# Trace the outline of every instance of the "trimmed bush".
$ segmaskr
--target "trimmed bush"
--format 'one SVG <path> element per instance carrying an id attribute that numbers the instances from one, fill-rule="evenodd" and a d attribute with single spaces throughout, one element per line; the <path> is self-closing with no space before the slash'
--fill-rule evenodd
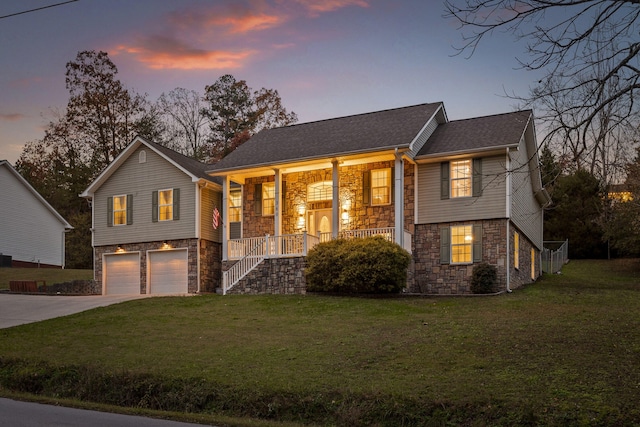
<path id="1" fill-rule="evenodd" d="M 309 253 L 307 259 L 307 267 L 305 271 L 308 292 L 331 292 L 352 294 L 361 293 L 394 293 L 399 292 L 406 287 L 407 270 L 411 259 L 410 254 L 396 244 L 388 241 L 380 236 L 347 240 L 340 239 L 318 244 Z"/>
<path id="2" fill-rule="evenodd" d="M 476 294 L 486 294 L 496 292 L 497 276 L 497 270 L 495 266 L 486 263 L 482 263 L 474 266 L 471 281 L 471 291 Z"/>

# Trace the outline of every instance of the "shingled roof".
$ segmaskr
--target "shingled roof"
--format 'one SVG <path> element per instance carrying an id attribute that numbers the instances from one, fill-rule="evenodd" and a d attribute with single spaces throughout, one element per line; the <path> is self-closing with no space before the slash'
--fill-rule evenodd
<path id="1" fill-rule="evenodd" d="M 460 152 L 470 152 L 502 147 L 517 145 L 523 135 L 532 115 L 531 109 L 514 112 L 453 121 L 439 125 L 423 147 L 417 154 L 416 158 L 449 154 Z"/>
<path id="2" fill-rule="evenodd" d="M 208 170 L 213 172 L 319 158 L 328 158 L 342 155 L 371 152 L 390 149 L 407 147 L 443 104 L 438 102 L 386 110 L 270 129 L 262 130 Z"/>
<path id="3" fill-rule="evenodd" d="M 211 168 L 212 164 L 207 164 L 186 156 L 173 150 L 159 144 L 145 140 L 148 145 L 153 147 L 160 152 L 193 175 L 200 178 L 221 184 L 221 179 L 208 175 L 205 171 Z"/>

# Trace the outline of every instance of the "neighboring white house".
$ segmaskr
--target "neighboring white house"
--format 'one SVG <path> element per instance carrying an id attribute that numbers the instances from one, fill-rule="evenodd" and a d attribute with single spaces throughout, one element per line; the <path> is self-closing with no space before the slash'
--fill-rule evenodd
<path id="1" fill-rule="evenodd" d="M 0 191 L 1 195 L 0 212 L 0 254 L 12 257 L 13 266 L 37 266 L 58 267 L 65 268 L 65 233 L 74 228 L 5 160 L 0 160 Z"/>

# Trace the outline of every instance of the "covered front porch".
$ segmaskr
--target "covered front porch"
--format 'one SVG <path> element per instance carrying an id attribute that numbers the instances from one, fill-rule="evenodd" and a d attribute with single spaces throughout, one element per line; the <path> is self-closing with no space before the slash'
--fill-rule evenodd
<path id="1" fill-rule="evenodd" d="M 223 284 L 222 293 L 225 294 L 252 270 L 266 259 L 277 258 L 303 257 L 316 245 L 321 242 L 328 241 L 334 238 L 332 233 L 320 233 L 313 235 L 305 231 L 299 234 L 294 234 L 275 236 L 266 235 L 262 237 L 234 239 L 229 240 L 227 247 L 227 260 L 235 263 L 227 270 L 223 272 Z M 337 238 L 347 239 L 380 236 L 392 242 L 396 242 L 395 228 L 385 228 L 358 230 L 347 230 L 339 232 Z M 403 233 L 404 249 L 411 253 L 411 234 L 404 229 Z"/>
<path id="2" fill-rule="evenodd" d="M 347 156 L 330 160 L 324 159 L 230 171 L 220 175 L 223 181 L 222 205 L 220 222 L 223 234 L 222 249 L 223 263 L 229 267 L 224 273 L 224 293 L 265 259 L 304 257 L 317 243 L 340 238 L 358 238 L 370 236 L 382 236 L 411 252 L 414 211 L 414 165 L 398 150 L 391 151 Z"/>

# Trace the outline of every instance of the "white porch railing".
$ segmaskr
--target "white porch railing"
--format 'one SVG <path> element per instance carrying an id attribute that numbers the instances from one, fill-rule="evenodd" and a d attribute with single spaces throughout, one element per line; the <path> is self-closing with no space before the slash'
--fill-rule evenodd
<path id="1" fill-rule="evenodd" d="M 386 228 L 363 229 L 359 230 L 343 230 L 338 233 L 339 238 L 349 239 L 354 238 L 363 238 L 375 236 L 381 236 L 391 242 L 395 242 L 395 227 L 388 227 Z M 412 235 L 407 230 L 403 230 L 403 248 L 411 254 L 412 240 Z M 321 233 L 320 238 L 321 243 L 332 239 L 332 233 Z"/>
<path id="2" fill-rule="evenodd" d="M 320 242 L 320 238 L 305 232 L 301 234 L 292 234 L 277 236 L 272 236 L 268 235 L 261 237 L 229 240 L 228 245 L 228 259 L 232 260 L 241 259 L 250 255 L 255 257 L 254 250 L 255 246 L 260 246 L 264 249 L 261 254 L 265 258 L 276 257 L 305 256 L 310 249 Z"/>
<path id="3" fill-rule="evenodd" d="M 301 234 L 292 234 L 277 236 L 273 236 L 267 235 L 263 237 L 228 240 L 228 259 L 231 260 L 241 259 L 249 255 L 256 256 L 254 247 L 259 246 L 264 248 L 261 254 L 266 258 L 277 257 L 306 256 L 307 252 L 320 242 L 326 242 L 332 240 L 332 233 L 320 233 L 316 236 L 304 232 Z M 395 228 L 389 227 L 387 228 L 382 228 L 355 230 L 343 230 L 338 233 L 338 237 L 346 239 L 371 237 L 372 236 L 383 236 L 387 241 L 395 242 Z M 408 231 L 404 230 L 404 248 L 411 253 L 411 235 Z"/>
<path id="4" fill-rule="evenodd" d="M 265 253 L 266 243 L 265 238 L 252 238 L 248 239 L 241 239 L 244 240 L 243 245 L 237 245 L 233 248 L 237 254 L 242 249 L 246 250 L 245 254 L 228 270 L 223 272 L 223 295 L 236 284 L 245 276 L 265 259 Z M 253 244 L 253 247 L 248 245 Z M 228 247 L 231 251 L 231 246 Z"/>
<path id="5" fill-rule="evenodd" d="M 319 237 L 305 233 L 301 234 L 296 234 L 277 236 L 267 236 L 256 238 L 237 239 L 229 241 L 228 250 L 228 260 L 239 259 L 229 270 L 223 272 L 223 295 L 263 261 L 265 258 L 276 257 L 306 256 L 309 250 L 319 243 Z"/>

